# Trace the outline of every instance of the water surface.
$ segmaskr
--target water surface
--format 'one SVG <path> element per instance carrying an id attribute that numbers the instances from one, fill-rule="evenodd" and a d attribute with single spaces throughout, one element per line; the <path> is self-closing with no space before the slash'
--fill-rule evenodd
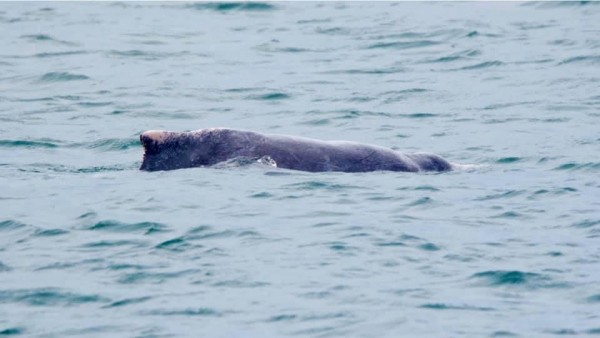
<path id="1" fill-rule="evenodd" d="M 599 150 L 600 8 L 595 2 L 511 3 L 291 3 L 49 3 L 0 3 L 0 335 L 36 337 L 337 337 L 497 337 L 590 336 L 600 334 L 599 242 L 600 230 Z M 391 173 L 302 173 L 253 164 L 149 173 L 138 171 L 142 153 L 137 136 L 147 129 L 189 130 L 218 126 L 377 144 L 404 151 L 436 152 L 453 162 L 478 165 L 473 169 L 441 174 Z"/>

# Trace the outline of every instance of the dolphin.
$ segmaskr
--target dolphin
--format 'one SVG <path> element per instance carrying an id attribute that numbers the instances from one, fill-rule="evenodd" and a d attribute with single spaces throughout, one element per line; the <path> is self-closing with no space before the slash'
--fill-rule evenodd
<path id="1" fill-rule="evenodd" d="M 426 153 L 402 153 L 385 147 L 346 141 L 327 141 L 295 136 L 265 134 L 249 131 L 224 128 L 210 128 L 186 132 L 179 132 L 155 130 L 146 131 L 140 135 L 140 140 L 145 150 L 140 170 L 147 171 L 159 171 L 198 167 L 206 167 L 237 158 L 268 159 L 270 163 L 280 168 L 310 172 L 360 172 L 383 171 L 414 172 L 428 171 L 433 172 L 441 172 L 453 170 L 453 165 L 438 155 Z"/>

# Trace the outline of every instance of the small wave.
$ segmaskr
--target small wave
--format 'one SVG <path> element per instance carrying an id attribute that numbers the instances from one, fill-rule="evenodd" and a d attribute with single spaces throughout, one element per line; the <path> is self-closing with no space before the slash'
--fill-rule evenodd
<path id="1" fill-rule="evenodd" d="M 106 299 L 97 295 L 91 295 L 77 294 L 60 290 L 55 288 L 43 288 L 39 289 L 30 289 L 8 290 L 0 290 L 0 302 L 22 303 L 35 306 L 48 306 L 52 305 L 73 306 L 81 305 L 82 303 L 101 302 L 107 301 Z"/>
<path id="2" fill-rule="evenodd" d="M 138 169 L 139 165 L 139 162 L 130 162 L 121 164 L 101 166 L 84 167 L 80 168 L 62 165 L 58 164 L 40 163 L 36 163 L 29 165 L 25 165 L 17 169 L 22 172 L 42 173 L 47 172 L 70 173 L 80 173 L 91 174 L 105 172 L 109 172 L 131 170 Z"/>
<path id="3" fill-rule="evenodd" d="M 126 150 L 132 148 L 140 148 L 141 146 L 139 139 L 135 138 L 127 138 L 123 139 L 103 139 L 91 142 L 90 143 L 74 144 L 71 146 L 77 147 L 84 146 L 89 149 L 97 149 L 111 151 L 115 151 Z"/>
<path id="4" fill-rule="evenodd" d="M 520 106 L 525 105 L 532 105 L 540 103 L 537 101 L 522 101 L 520 102 L 514 102 L 498 103 L 487 105 L 482 108 L 485 110 L 494 110 L 508 108 Z"/>
<path id="5" fill-rule="evenodd" d="M 596 294 L 591 296 L 590 296 L 586 298 L 586 301 L 589 303 L 600 303 L 600 294 Z"/>
<path id="6" fill-rule="evenodd" d="M 442 249 L 438 246 L 432 243 L 425 243 L 420 245 L 419 244 L 418 248 L 425 251 L 438 251 Z"/>
<path id="7" fill-rule="evenodd" d="M 65 170 L 69 172 L 80 173 L 98 173 L 103 172 L 120 171 L 132 169 L 138 167 L 138 164 L 133 164 L 131 165 L 124 165 L 102 166 L 97 166 L 81 168 L 74 169 L 70 170 Z"/>
<path id="8" fill-rule="evenodd" d="M 10 327 L 12 328 L 7 328 L 0 331 L 0 336 L 5 336 L 20 335 L 24 333 L 25 333 L 25 329 L 20 327 Z"/>
<path id="9" fill-rule="evenodd" d="M 160 232 L 165 231 L 168 227 L 162 223 L 150 222 L 129 223 L 125 223 L 117 221 L 111 220 L 105 220 L 96 223 L 87 227 L 87 230 L 98 231 L 123 232 L 143 232 L 146 234 L 150 234 L 156 232 Z"/>
<path id="10" fill-rule="evenodd" d="M 266 321 L 269 322 L 278 322 L 294 320 L 298 318 L 298 315 L 294 314 L 280 314 L 282 315 L 273 316 L 267 319 Z"/>
<path id="11" fill-rule="evenodd" d="M 70 42 L 59 40 L 49 35 L 45 34 L 30 34 L 28 35 L 22 35 L 21 38 L 33 42 L 49 42 L 56 43 L 64 45 L 74 45 L 76 44 Z"/>
<path id="12" fill-rule="evenodd" d="M 569 187 L 565 187 L 563 188 L 559 188 L 551 190 L 543 189 L 536 190 L 532 195 L 527 198 L 531 199 L 536 197 L 536 196 L 548 194 L 559 195 L 565 194 L 566 193 L 577 192 L 578 190 L 574 188 Z"/>
<path id="13" fill-rule="evenodd" d="M 512 219 L 526 218 L 526 216 L 520 213 L 513 211 L 508 211 L 490 217 L 493 218 Z"/>
<path id="14" fill-rule="evenodd" d="M 109 308 L 120 307 L 128 305 L 137 304 L 148 301 L 149 300 L 153 298 L 151 297 L 139 297 L 135 298 L 128 298 L 116 301 L 113 302 L 103 307 L 104 308 Z"/>
<path id="15" fill-rule="evenodd" d="M 440 43 L 436 41 L 426 40 L 420 40 L 416 41 L 407 41 L 385 42 L 377 43 L 369 45 L 366 49 L 407 49 L 427 47 L 439 44 Z"/>
<path id="16" fill-rule="evenodd" d="M 595 226 L 600 225 L 600 219 L 595 220 L 587 219 L 573 224 L 571 226 L 579 228 L 590 228 Z"/>
<path id="17" fill-rule="evenodd" d="M 413 207 L 415 206 L 419 206 L 430 205 L 435 204 L 435 201 L 431 198 L 426 196 L 413 201 L 407 204 L 407 206 Z"/>
<path id="18" fill-rule="evenodd" d="M 267 155 L 256 160 L 256 163 L 264 165 L 271 167 L 277 167 L 277 164 L 275 160 L 271 157 Z"/>
<path id="19" fill-rule="evenodd" d="M 272 93 L 268 93 L 260 95 L 256 95 L 248 96 L 247 99 L 258 100 L 273 101 L 277 101 L 291 98 L 291 95 L 281 92 L 270 92 Z"/>
<path id="20" fill-rule="evenodd" d="M 74 74 L 66 72 L 51 72 L 45 74 L 38 79 L 42 82 L 58 82 L 69 81 L 86 80 L 90 79 L 88 76 L 80 74 Z"/>
<path id="21" fill-rule="evenodd" d="M 286 186 L 286 188 L 291 188 L 294 190 L 319 190 L 338 191 L 350 189 L 362 189 L 362 187 L 340 184 L 335 184 L 327 182 L 319 181 L 309 181 L 305 182 L 291 184 Z"/>
<path id="22" fill-rule="evenodd" d="M 348 35 L 350 34 L 350 30 L 345 28 L 339 27 L 334 27 L 326 28 L 316 27 L 315 32 L 319 34 L 332 35 Z"/>
<path id="23" fill-rule="evenodd" d="M 493 338 L 500 337 L 506 338 L 507 337 L 519 337 L 519 335 L 509 331 L 495 331 L 489 336 Z"/>
<path id="24" fill-rule="evenodd" d="M 327 18 L 323 19 L 313 19 L 299 20 L 295 23 L 300 24 L 314 24 L 325 23 L 329 23 L 333 20 L 330 18 Z"/>
<path id="25" fill-rule="evenodd" d="M 262 88 L 250 87 L 234 87 L 236 88 L 231 88 L 223 90 L 226 92 L 235 93 L 242 93 L 256 91 L 260 91 L 261 89 Z"/>
<path id="26" fill-rule="evenodd" d="M 172 279 L 187 275 L 193 275 L 195 276 L 203 272 L 203 271 L 196 269 L 187 269 L 189 270 L 184 270 L 172 272 L 163 272 L 159 273 L 143 272 L 139 272 L 129 273 L 125 274 L 118 279 L 118 283 L 125 284 L 129 284 L 142 283 L 142 282 L 159 284 Z"/>
<path id="27" fill-rule="evenodd" d="M 170 316 L 204 316 L 219 317 L 223 315 L 222 313 L 213 309 L 209 308 L 185 308 L 187 309 L 175 310 L 155 310 L 145 311 L 141 313 L 145 315 Z"/>
<path id="28" fill-rule="evenodd" d="M 213 283 L 212 286 L 215 287 L 240 288 L 254 288 L 267 286 L 270 284 L 263 282 L 254 282 L 243 280 L 224 280 Z"/>
<path id="29" fill-rule="evenodd" d="M 55 143 L 57 142 L 43 141 L 19 140 L 0 140 L 0 147 L 13 148 L 25 148 L 29 149 L 40 148 L 56 148 L 59 146 Z"/>
<path id="30" fill-rule="evenodd" d="M 294 53 L 313 52 L 313 50 L 305 48 L 297 47 L 275 47 L 268 43 L 266 44 L 262 44 L 258 46 L 255 46 L 256 50 L 263 52 L 276 53 Z"/>
<path id="31" fill-rule="evenodd" d="M 439 114 L 429 113 L 411 113 L 413 114 L 409 114 L 403 115 L 404 117 L 420 119 L 423 118 L 428 118 L 437 117 L 438 115 Z"/>
<path id="32" fill-rule="evenodd" d="M 115 103 L 111 102 L 78 102 L 77 105 L 81 107 L 87 108 L 100 107 L 109 106 Z"/>
<path id="33" fill-rule="evenodd" d="M 314 119 L 302 122 L 300 122 L 300 124 L 314 126 L 321 126 L 326 125 L 331 123 L 331 120 L 326 118 L 322 118 L 324 119 Z"/>
<path id="34" fill-rule="evenodd" d="M 128 240 L 103 240 L 101 241 L 96 241 L 83 244 L 81 247 L 86 248 L 90 248 L 94 249 L 101 248 L 109 248 L 114 247 L 125 246 L 142 247 L 146 244 L 140 241 Z"/>
<path id="35" fill-rule="evenodd" d="M 461 60 L 469 60 L 476 56 L 480 55 L 482 51 L 475 49 L 468 49 L 470 50 L 466 50 L 455 53 L 428 61 L 426 62 L 435 63 L 444 63 L 456 61 Z"/>
<path id="36" fill-rule="evenodd" d="M 457 70 L 475 70 L 493 67 L 496 67 L 504 65 L 504 63 L 499 61 L 490 61 L 486 62 L 480 63 L 473 65 L 467 66 L 456 69 Z"/>
<path id="37" fill-rule="evenodd" d="M 0 263 L 0 272 L 4 272 L 11 271 L 12 269 L 12 268 L 6 265 L 1 262 Z"/>
<path id="38" fill-rule="evenodd" d="M 155 246 L 156 249 L 171 251 L 176 252 L 181 252 L 186 250 L 190 248 L 191 247 L 190 243 L 187 242 L 185 238 L 181 237 L 177 237 L 169 240 L 164 241 Z"/>
<path id="39" fill-rule="evenodd" d="M 383 34 L 377 35 L 367 36 L 367 39 L 372 40 L 378 40 L 401 39 L 425 39 L 442 37 L 446 39 L 454 37 L 461 37 L 470 32 L 462 29 L 438 29 L 440 30 L 420 31 L 407 31 L 400 33 Z"/>
<path id="40" fill-rule="evenodd" d="M 255 198 L 264 199 L 274 197 L 274 195 L 268 192 L 258 192 L 260 193 L 255 193 L 251 195 L 250 194 L 250 198 Z"/>
<path id="41" fill-rule="evenodd" d="M 600 169 L 600 163 L 596 163 L 592 162 L 584 163 L 569 162 L 567 163 L 561 164 L 561 165 L 553 169 L 556 170 L 589 170 L 589 169 L 593 170 Z"/>
<path id="42" fill-rule="evenodd" d="M 43 237 L 47 237 L 58 236 L 63 235 L 69 233 L 68 231 L 60 229 L 37 229 L 34 234 L 34 236 Z"/>
<path id="43" fill-rule="evenodd" d="M 409 94 L 422 93 L 431 91 L 429 89 L 419 88 L 408 88 L 408 89 L 393 91 L 388 91 L 381 94 L 384 95 L 396 95 L 401 94 L 399 95 Z"/>
<path id="44" fill-rule="evenodd" d="M 511 190 L 509 191 L 497 194 L 492 194 L 481 197 L 476 198 L 475 200 L 478 201 L 483 201 L 501 199 L 511 198 L 514 197 L 519 196 L 525 193 L 525 190 Z"/>
<path id="45" fill-rule="evenodd" d="M 474 274 L 471 278 L 481 280 L 490 286 L 525 286 L 534 288 L 543 287 L 554 287 L 561 286 L 561 284 L 552 281 L 550 277 L 538 273 L 524 272 L 515 270 L 511 271 L 503 270 L 496 270 L 494 271 L 485 271 Z"/>
<path id="46" fill-rule="evenodd" d="M 13 220 L 7 220 L 0 222 L 0 231 L 10 231 L 21 228 L 26 227 L 26 224 Z"/>
<path id="47" fill-rule="evenodd" d="M 361 74 L 372 75 L 389 74 L 402 73 L 407 71 L 403 68 L 399 67 L 388 67 L 384 68 L 377 68 L 353 69 L 335 70 L 325 71 L 321 74 L 350 74 L 348 75 Z"/>
<path id="48" fill-rule="evenodd" d="M 404 247 L 408 245 L 400 241 L 385 241 L 383 242 L 379 242 L 375 244 L 376 246 L 387 247 Z"/>
<path id="49" fill-rule="evenodd" d="M 559 1 L 553 2 L 555 1 L 545 2 L 541 1 L 539 2 L 531 2 L 530 5 L 534 5 L 540 8 L 555 8 L 574 7 L 578 7 L 600 5 L 600 2 L 596 1 Z"/>
<path id="50" fill-rule="evenodd" d="M 596 64 L 600 63 L 600 55 L 592 55 L 590 56 L 578 56 L 566 59 L 558 63 L 558 65 L 562 65 L 566 64 L 577 63 Z"/>
<path id="51" fill-rule="evenodd" d="M 518 162 L 522 160 L 522 158 L 518 157 L 504 157 L 497 160 L 496 159 L 496 163 L 502 164 L 506 164 Z"/>
<path id="52" fill-rule="evenodd" d="M 66 51 L 64 52 L 47 52 L 34 54 L 33 57 L 40 58 L 60 57 L 67 56 L 78 55 L 87 54 L 87 52 L 85 51 Z"/>
<path id="53" fill-rule="evenodd" d="M 242 234 L 236 231 L 229 230 L 217 231 L 207 231 L 212 228 L 205 226 L 200 226 L 191 230 L 184 236 L 191 240 L 202 240 L 222 238 L 236 237 L 243 236 Z"/>
<path id="54" fill-rule="evenodd" d="M 120 57 L 137 58 L 149 61 L 157 60 L 172 57 L 184 56 L 189 54 L 188 52 L 170 53 L 163 52 L 163 53 L 159 52 L 155 52 L 139 50 L 128 50 L 122 51 L 115 50 L 108 52 L 108 55 L 116 56 Z"/>
<path id="55" fill-rule="evenodd" d="M 493 311 L 496 309 L 489 307 L 480 307 L 468 305 L 453 305 L 442 303 L 427 303 L 420 306 L 419 307 L 421 308 L 437 310 L 463 310 L 486 311 Z"/>
<path id="56" fill-rule="evenodd" d="M 403 191 L 411 190 L 412 191 L 440 191 L 440 189 L 434 187 L 429 185 L 421 185 L 419 186 L 414 186 L 397 188 L 396 190 Z"/>
<path id="57" fill-rule="evenodd" d="M 243 11 L 268 11 L 276 9 L 277 7 L 271 3 L 261 2 L 257 2 L 254 1 L 250 2 L 215 2 L 197 3 L 186 6 L 189 8 L 192 8 L 198 10 L 211 10 L 220 12 Z"/>
<path id="58" fill-rule="evenodd" d="M 218 169 L 236 168 L 245 167 L 249 167 L 255 165 L 262 165 L 272 167 L 277 167 L 277 162 L 269 156 L 264 156 L 260 158 L 252 157 L 240 156 L 216 164 L 211 168 Z"/>
<path id="59" fill-rule="evenodd" d="M 55 40 L 55 39 L 48 35 L 44 34 L 35 34 L 31 35 L 25 35 L 21 36 L 21 38 L 37 41 L 51 41 Z"/>

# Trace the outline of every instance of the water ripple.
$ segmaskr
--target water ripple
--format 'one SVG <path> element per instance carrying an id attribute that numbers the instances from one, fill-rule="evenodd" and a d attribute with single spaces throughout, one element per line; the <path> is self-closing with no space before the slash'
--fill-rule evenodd
<path id="1" fill-rule="evenodd" d="M 179 277 L 190 275 L 197 275 L 203 271 L 196 269 L 189 269 L 173 272 L 145 272 L 145 271 L 130 273 L 125 274 L 120 277 L 117 282 L 123 284 L 137 284 L 144 283 L 159 284 L 176 279 Z"/>
<path id="2" fill-rule="evenodd" d="M 177 237 L 162 242 L 155 246 L 156 249 L 166 250 L 176 252 L 183 252 L 191 248 L 196 247 L 203 247 L 199 245 L 192 245 L 183 237 Z"/>
<path id="3" fill-rule="evenodd" d="M 201 316 L 218 317 L 223 316 L 223 313 L 211 308 L 186 308 L 184 309 L 166 310 L 166 309 L 143 311 L 140 313 L 144 315 L 169 316 Z"/>
<path id="4" fill-rule="evenodd" d="M 286 93 L 280 92 L 270 92 L 272 93 L 268 93 L 260 95 L 256 95 L 248 96 L 247 99 L 256 100 L 273 101 L 277 101 L 291 98 L 291 95 Z"/>
<path id="5" fill-rule="evenodd" d="M 580 221 L 575 223 L 571 225 L 572 227 L 583 228 L 590 228 L 595 226 L 600 225 L 600 219 L 592 220 L 594 219 L 585 219 L 587 220 Z"/>
<path id="6" fill-rule="evenodd" d="M 178 57 L 185 56 L 189 55 L 189 52 L 185 51 L 173 53 L 165 52 L 148 51 L 138 50 L 125 50 L 121 51 L 117 50 L 115 50 L 108 52 L 108 55 L 127 58 L 135 58 L 149 61 L 162 60 L 173 57 Z"/>
<path id="7" fill-rule="evenodd" d="M 249 2 L 214 2 L 196 3 L 186 6 L 186 7 L 198 10 L 210 10 L 220 12 L 245 11 L 270 11 L 276 9 L 277 7 L 271 3 L 254 1 Z"/>
<path id="8" fill-rule="evenodd" d="M 37 53 L 33 55 L 33 57 L 38 58 L 49 58 L 56 57 L 73 56 L 86 54 L 89 52 L 85 51 L 65 51 L 61 52 L 51 52 Z M 51 74 L 53 73 L 48 73 Z"/>
<path id="9" fill-rule="evenodd" d="M 20 327 L 10 327 L 12 328 L 7 328 L 0 331 L 0 336 L 5 336 L 20 335 L 26 332 L 26 331 L 24 328 Z"/>
<path id="10" fill-rule="evenodd" d="M 481 280 L 487 285 L 496 287 L 497 286 L 523 286 L 533 288 L 537 288 L 556 287 L 565 286 L 565 284 L 554 282 L 549 276 L 536 273 L 519 271 L 515 270 L 511 271 L 505 270 L 496 270 L 494 271 L 485 271 L 474 274 L 471 278 Z"/>
<path id="11" fill-rule="evenodd" d="M 102 139 L 94 141 L 87 143 L 74 143 L 69 146 L 74 147 L 84 147 L 90 149 L 97 149 L 109 151 L 120 151 L 132 148 L 141 148 L 141 144 L 138 138 L 122 138 L 120 139 L 111 138 L 107 139 Z"/>
<path id="12" fill-rule="evenodd" d="M 38 79 L 42 82 L 61 82 L 70 81 L 85 80 L 90 79 L 88 76 L 80 74 L 75 74 L 67 72 L 51 72 L 45 74 Z"/>
<path id="13" fill-rule="evenodd" d="M 504 65 L 504 63 L 500 61 L 489 61 L 485 62 L 479 63 L 473 65 L 467 66 L 462 67 L 454 70 L 478 70 L 492 67 L 496 67 Z"/>
<path id="14" fill-rule="evenodd" d="M 57 148 L 58 146 L 57 141 L 53 140 L 0 140 L 0 147 L 15 148 L 24 148 L 28 149 L 43 148 Z"/>
<path id="15" fill-rule="evenodd" d="M 469 305 L 452 305 L 444 303 L 427 303 L 420 306 L 419 307 L 421 308 L 437 310 L 461 310 L 484 311 L 494 311 L 495 309 L 491 307 L 481 307 Z"/>
<path id="16" fill-rule="evenodd" d="M 0 303 L 22 303 L 34 306 L 48 306 L 52 305 L 69 306 L 78 306 L 84 303 L 103 302 L 107 301 L 107 299 L 98 295 L 91 295 L 79 294 L 63 291 L 61 289 L 53 288 L 41 288 L 39 289 L 28 289 L 6 290 L 0 290 Z"/>
<path id="17" fill-rule="evenodd" d="M 478 49 L 468 49 L 446 55 L 445 56 L 429 60 L 425 62 L 434 63 L 444 63 L 465 60 L 471 60 L 475 57 L 480 55 L 483 53 Z"/>
<path id="18" fill-rule="evenodd" d="M 10 231 L 26 227 L 27 225 L 18 221 L 12 220 L 6 220 L 0 222 L 0 231 Z"/>
<path id="19" fill-rule="evenodd" d="M 561 165 L 553 169 L 556 170 L 593 170 L 600 169 L 600 162 L 576 163 L 578 162 L 570 162 L 562 164 Z"/>
<path id="20" fill-rule="evenodd" d="M 87 230 L 98 231 L 121 232 L 128 232 L 137 233 L 142 232 L 147 235 L 158 232 L 165 232 L 169 227 L 161 223 L 151 222 L 125 223 L 114 220 L 104 220 L 91 225 L 87 227 Z"/>
<path id="21" fill-rule="evenodd" d="M 496 194 L 491 194 L 481 197 L 476 198 L 475 200 L 480 201 L 485 201 L 490 200 L 501 199 L 510 198 L 522 195 L 527 191 L 523 190 L 511 190 L 509 191 L 508 191 Z"/>
<path id="22" fill-rule="evenodd" d="M 406 68 L 392 66 L 391 67 L 375 68 L 363 68 L 353 69 L 335 70 L 331 70 L 320 72 L 323 74 L 346 74 L 350 75 L 359 74 L 373 75 L 390 74 L 402 73 L 406 71 Z"/>
<path id="23" fill-rule="evenodd" d="M 600 63 L 600 55 L 592 55 L 588 56 L 581 56 L 573 57 L 563 60 L 557 64 L 560 65 L 575 63 L 584 63 L 592 65 Z"/>
<path id="24" fill-rule="evenodd" d="M 0 263 L 0 272 L 4 272 L 11 271 L 12 269 L 12 268 L 8 266 L 1 262 Z"/>
<path id="25" fill-rule="evenodd" d="M 385 42 L 375 43 L 368 46 L 367 49 L 398 49 L 402 50 L 405 49 L 420 48 L 427 47 L 435 45 L 440 44 L 440 42 L 428 40 L 420 40 L 418 41 L 405 41 Z"/>
<path id="26" fill-rule="evenodd" d="M 518 162 L 522 160 L 522 158 L 518 157 L 504 157 L 497 160 L 496 159 L 496 163 L 502 164 L 506 164 Z"/>
<path id="27" fill-rule="evenodd" d="M 320 181 L 308 181 L 304 182 L 291 184 L 285 187 L 292 190 L 324 190 L 335 191 L 353 189 L 363 189 L 362 187 L 349 185 L 332 183 L 328 182 Z"/>
<path id="28" fill-rule="evenodd" d="M 112 308 L 125 306 L 129 305 L 143 303 L 153 298 L 151 297 L 138 297 L 136 298 L 128 298 L 116 301 L 104 306 L 104 308 Z"/>

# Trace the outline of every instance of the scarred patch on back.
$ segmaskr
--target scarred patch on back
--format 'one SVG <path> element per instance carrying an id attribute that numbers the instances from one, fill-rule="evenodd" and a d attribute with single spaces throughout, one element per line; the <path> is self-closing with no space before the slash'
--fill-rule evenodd
<path id="1" fill-rule="evenodd" d="M 160 130 L 150 130 L 143 133 L 142 133 L 141 137 L 156 142 L 162 142 L 168 138 L 168 132 Z"/>
<path id="2" fill-rule="evenodd" d="M 156 130 L 150 130 L 145 132 L 140 135 L 140 140 L 144 148 L 146 154 L 153 154 L 158 152 L 158 146 L 162 143 L 166 141 L 172 133 L 166 131 Z"/>

